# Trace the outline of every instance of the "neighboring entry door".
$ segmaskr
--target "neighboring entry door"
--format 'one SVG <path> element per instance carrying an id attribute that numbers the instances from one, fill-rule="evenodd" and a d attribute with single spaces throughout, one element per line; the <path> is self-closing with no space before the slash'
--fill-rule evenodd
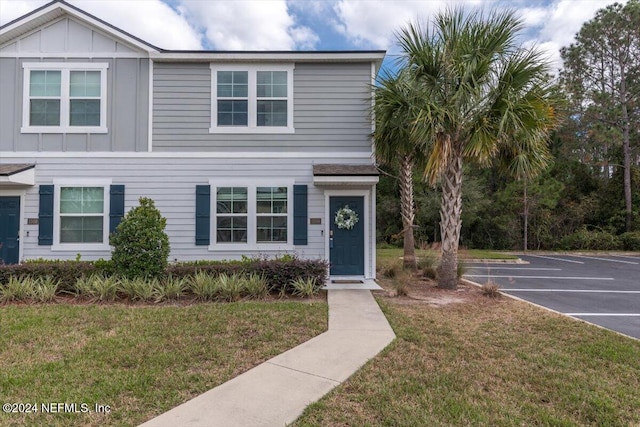
<path id="1" fill-rule="evenodd" d="M 6 264 L 16 264 L 19 260 L 19 233 L 20 197 L 0 197 L 0 260 Z"/>
<path id="2" fill-rule="evenodd" d="M 360 196 L 342 196 L 338 197 L 330 197 L 330 219 L 330 265 L 330 274 L 338 276 L 345 275 L 364 275 L 364 197 Z M 336 223 L 336 213 L 342 208 L 347 208 L 355 213 L 357 220 L 352 228 L 340 228 Z M 353 216 L 349 214 L 348 218 Z"/>

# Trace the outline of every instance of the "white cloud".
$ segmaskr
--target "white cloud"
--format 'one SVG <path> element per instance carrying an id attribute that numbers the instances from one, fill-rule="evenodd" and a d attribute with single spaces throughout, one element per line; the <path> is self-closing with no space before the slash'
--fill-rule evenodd
<path id="1" fill-rule="evenodd" d="M 185 18 L 159 0 L 76 0 L 69 3 L 141 39 L 161 48 L 170 49 L 201 49 L 200 37 Z M 0 4 L 0 23 L 3 24 L 43 5 L 46 1 L 30 1 L 2 0 Z"/>
<path id="2" fill-rule="evenodd" d="M 398 1 L 372 0 L 368 1 L 348 0 L 339 0 L 333 8 L 341 21 L 338 28 L 345 36 L 357 45 L 362 46 L 371 45 L 376 48 L 387 49 L 395 40 L 394 34 L 409 23 L 418 20 L 426 21 L 435 12 L 443 8 L 448 4 L 446 0 L 422 1 L 410 0 Z"/>
<path id="3" fill-rule="evenodd" d="M 311 49 L 315 47 L 319 40 L 317 36 L 310 28 L 296 25 L 293 16 L 289 13 L 286 0 L 239 1 L 215 1 L 179 0 L 179 6 L 180 11 L 196 24 L 205 34 L 208 41 L 214 48 L 224 50 L 276 50 Z"/>
<path id="4" fill-rule="evenodd" d="M 539 30 L 535 35 L 535 40 L 540 48 L 551 58 L 554 70 L 562 67 L 562 62 L 559 51 L 562 47 L 566 47 L 575 41 L 575 36 L 580 30 L 583 24 L 595 17 L 597 11 L 616 1 L 614 0 L 560 0 L 554 2 L 544 9 L 537 9 L 528 15 L 528 23 L 525 15 L 525 22 L 530 25 L 539 25 Z M 620 3 L 626 3 L 626 0 L 621 0 Z M 534 24 L 533 21 L 539 21 Z"/>

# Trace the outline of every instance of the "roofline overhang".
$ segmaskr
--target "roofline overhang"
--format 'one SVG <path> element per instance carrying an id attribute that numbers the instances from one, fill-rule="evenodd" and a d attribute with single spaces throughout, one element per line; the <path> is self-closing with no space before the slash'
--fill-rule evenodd
<path id="1" fill-rule="evenodd" d="M 56 10 L 60 10 L 75 18 L 86 22 L 122 40 L 147 53 L 152 61 L 163 62 L 183 61 L 188 62 L 275 62 L 287 61 L 292 62 L 339 62 L 350 63 L 359 62 L 374 63 L 377 71 L 380 67 L 387 51 L 379 50 L 360 51 L 356 50 L 336 51 L 225 51 L 203 50 L 168 50 L 157 47 L 63 0 L 55 0 L 17 18 L 0 27 L 0 46 L 1 46 L 33 29 L 27 28 L 20 32 L 20 28 L 30 21 L 51 14 L 51 19 L 57 19 Z"/>
<path id="2" fill-rule="evenodd" d="M 35 164 L 31 165 L 27 165 L 24 167 L 12 172 L 0 175 L 0 187 L 7 186 L 35 186 Z"/>
<path id="3" fill-rule="evenodd" d="M 381 64 L 385 56 L 386 51 L 205 51 L 189 51 L 163 50 L 156 53 L 151 53 L 150 58 L 158 63 L 164 61 L 171 62 L 175 61 L 198 62 L 263 62 L 267 61 L 280 62 L 284 61 L 297 62 L 363 62 Z"/>
<path id="4" fill-rule="evenodd" d="M 30 31 L 30 28 L 23 32 L 19 31 L 20 27 L 30 21 L 44 16 L 48 14 L 52 14 L 52 19 L 56 19 L 55 12 L 58 8 L 71 16 L 88 23 L 146 52 L 159 52 L 161 49 L 119 28 L 63 0 L 53 0 L 53 1 L 15 19 L 0 27 L 0 46 L 21 35 Z"/>
<path id="5" fill-rule="evenodd" d="M 379 176 L 363 175 L 356 176 L 352 175 L 316 175 L 313 179 L 313 184 L 317 186 L 337 186 L 352 185 L 368 186 L 377 184 L 379 181 Z"/>

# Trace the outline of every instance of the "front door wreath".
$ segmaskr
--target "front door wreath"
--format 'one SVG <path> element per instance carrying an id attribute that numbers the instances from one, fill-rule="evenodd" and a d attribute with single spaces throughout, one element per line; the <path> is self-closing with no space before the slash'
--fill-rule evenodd
<path id="1" fill-rule="evenodd" d="M 345 205 L 336 212 L 334 222 L 338 227 L 340 229 L 345 229 L 350 230 L 358 223 L 359 219 L 357 213 L 348 206 L 350 205 Z"/>

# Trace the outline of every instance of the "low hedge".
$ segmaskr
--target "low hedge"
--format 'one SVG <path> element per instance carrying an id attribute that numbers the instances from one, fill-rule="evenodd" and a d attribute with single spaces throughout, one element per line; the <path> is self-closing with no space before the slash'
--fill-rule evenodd
<path id="1" fill-rule="evenodd" d="M 306 280 L 310 279 L 319 284 L 326 282 L 328 266 L 327 262 L 322 260 L 305 260 L 291 257 L 276 259 L 245 259 L 241 261 L 210 261 L 184 262 L 169 265 L 165 272 L 165 277 L 183 278 L 193 276 L 200 271 L 216 276 L 224 273 L 228 275 L 239 274 L 257 274 L 264 278 L 272 292 L 292 292 L 291 282 L 299 278 Z M 102 260 L 94 261 L 62 261 L 36 260 L 21 264 L 11 265 L 0 265 L 0 286 L 6 285 L 11 277 L 30 277 L 35 279 L 43 277 L 47 277 L 59 282 L 59 292 L 74 292 L 76 283 L 78 279 L 96 274 L 105 276 L 118 275 L 109 261 Z"/>
<path id="2" fill-rule="evenodd" d="M 637 232 L 627 232 L 620 235 L 619 237 L 622 243 L 624 250 L 633 251 L 640 251 L 640 232 L 636 231 Z"/>
<path id="3" fill-rule="evenodd" d="M 561 239 L 559 246 L 561 249 L 570 250 L 618 250 L 623 249 L 622 240 L 617 236 L 608 232 L 599 230 L 590 230 L 582 229 Z"/>

